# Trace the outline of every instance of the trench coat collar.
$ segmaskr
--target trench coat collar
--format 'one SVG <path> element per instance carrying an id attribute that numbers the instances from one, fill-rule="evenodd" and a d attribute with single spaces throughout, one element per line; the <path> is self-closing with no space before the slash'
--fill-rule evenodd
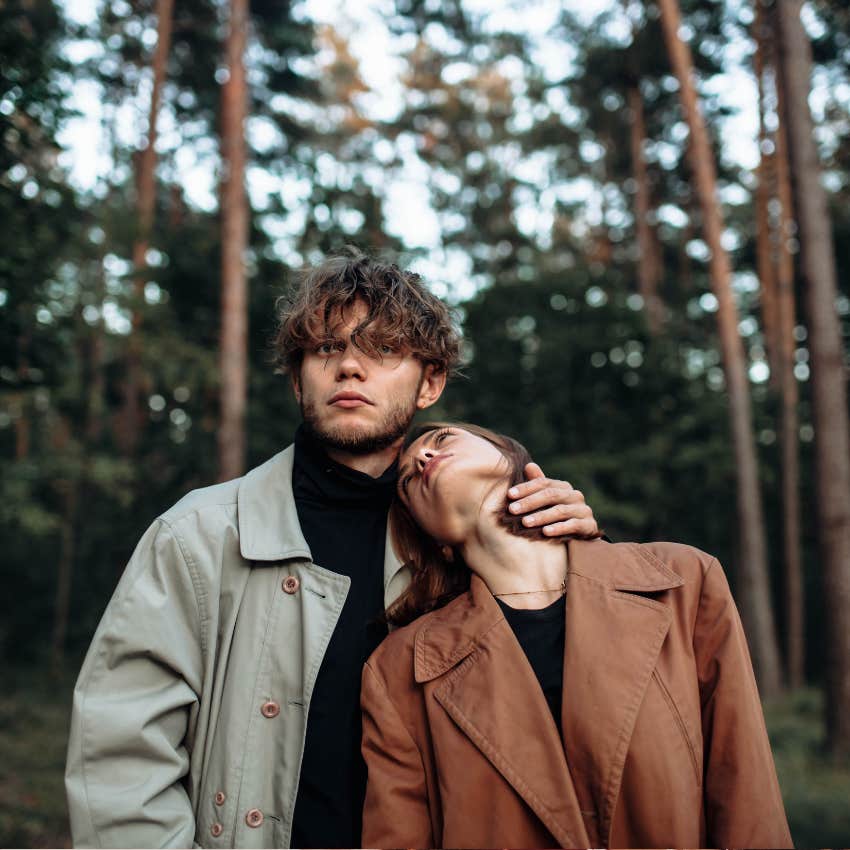
<path id="1" fill-rule="evenodd" d="M 248 472 L 240 481 L 238 491 L 238 521 L 240 553 L 244 559 L 254 562 L 274 562 L 296 558 L 312 560 L 311 552 L 299 524 L 292 486 L 292 475 L 294 460 L 294 445 L 290 445 L 264 463 Z M 388 526 L 385 548 L 384 571 L 384 587 L 388 588 L 392 580 L 403 568 L 394 551 Z"/>
<path id="2" fill-rule="evenodd" d="M 636 718 L 672 617 L 672 608 L 650 597 L 684 583 L 676 573 L 638 545 L 576 540 L 568 543 L 569 556 L 563 701 L 560 736 L 533 672 L 500 609 L 482 580 L 473 575 L 469 592 L 425 620 L 415 637 L 414 672 L 418 682 L 437 680 L 434 696 L 454 721 L 522 797 L 561 846 L 607 846 L 613 811 Z M 499 710 L 482 712 L 481 705 L 497 706 Z"/>
<path id="3" fill-rule="evenodd" d="M 445 673 L 474 651 L 484 635 L 497 623 L 505 618 L 482 579 L 472 575 L 469 593 L 453 601 L 425 620 L 415 637 L 415 679 L 420 683 L 431 680 Z M 568 542 L 569 563 L 568 577 L 581 577 L 605 590 L 644 593 L 660 592 L 683 584 L 681 577 L 650 553 L 633 543 L 611 544 L 601 539 L 588 541 L 575 539 Z"/>

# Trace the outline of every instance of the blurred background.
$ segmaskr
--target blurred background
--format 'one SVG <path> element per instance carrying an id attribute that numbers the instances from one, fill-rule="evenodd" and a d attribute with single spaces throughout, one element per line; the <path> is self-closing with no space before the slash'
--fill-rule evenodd
<path id="1" fill-rule="evenodd" d="M 288 444 L 299 419 L 286 379 L 273 374 L 267 354 L 276 301 L 294 271 L 350 244 L 398 259 L 453 305 L 466 334 L 464 375 L 452 381 L 435 415 L 479 422 L 522 439 L 549 475 L 573 482 L 613 540 L 678 539 L 717 554 L 730 576 L 749 638 L 794 838 L 799 846 L 848 846 L 850 833 L 850 457 L 846 387 L 850 320 L 850 12 L 844 3 L 787 0 L 336 0 L 1 0 L 0 5 L 0 529 L 0 648 L 5 682 L 0 695 L 0 845 L 63 846 L 69 843 L 62 779 L 71 689 L 88 642 L 136 540 L 151 521 L 189 489 L 241 474 Z"/>

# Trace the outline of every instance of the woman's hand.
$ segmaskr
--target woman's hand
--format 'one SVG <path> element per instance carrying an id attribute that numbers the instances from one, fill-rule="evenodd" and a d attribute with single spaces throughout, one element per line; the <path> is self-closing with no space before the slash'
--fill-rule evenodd
<path id="1" fill-rule="evenodd" d="M 512 514 L 523 514 L 522 522 L 525 527 L 542 527 L 542 532 L 547 536 L 570 536 L 584 538 L 593 538 L 602 535 L 591 509 L 585 502 L 583 493 L 573 488 L 568 482 L 547 478 L 538 464 L 530 463 L 525 466 L 526 481 L 508 490 L 509 503 L 508 508 Z"/>

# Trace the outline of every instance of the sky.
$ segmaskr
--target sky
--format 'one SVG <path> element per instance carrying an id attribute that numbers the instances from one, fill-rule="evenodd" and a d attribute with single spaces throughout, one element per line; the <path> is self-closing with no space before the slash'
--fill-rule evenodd
<path id="1" fill-rule="evenodd" d="M 302 0 L 297 10 L 320 25 L 328 22 L 348 37 L 350 49 L 360 63 L 360 73 L 373 91 L 363 97 L 363 106 L 374 117 L 390 121 L 402 106 L 402 89 L 398 79 L 403 63 L 385 21 L 393 13 L 393 0 Z M 413 263 L 417 270 L 435 283 L 438 294 L 460 300 L 470 296 L 479 282 L 470 279 L 468 257 L 441 248 L 438 219 L 429 205 L 425 169 L 412 150 L 404 158 L 404 166 L 385 186 L 387 228 L 412 249 L 424 249 L 424 256 Z M 747 43 L 727 44 L 728 73 L 712 79 L 710 91 L 733 112 L 724 129 L 724 157 L 746 168 L 753 168 L 757 160 L 757 95 L 754 82 L 745 68 Z M 61 162 L 69 170 L 71 181 L 81 189 L 97 189 L 98 178 L 109 172 L 109 159 L 102 131 L 103 105 L 95 86 L 78 83 L 69 98 L 81 116 L 69 122 L 59 139 L 66 149 Z M 530 32 L 537 44 L 536 58 L 554 80 L 570 70 L 570 51 L 549 35 L 561 7 L 559 0 L 465 0 L 468 9 L 483 16 L 490 27 Z M 281 180 L 255 167 L 246 178 L 253 207 L 261 210 L 268 192 L 280 193 L 291 213 L 285 220 L 264 219 L 264 225 L 277 235 L 276 247 L 283 260 L 301 262 L 291 247 L 294 233 L 302 224 L 296 208 L 309 187 Z M 201 209 L 212 210 L 216 205 L 216 151 L 183 147 L 177 150 L 176 162 L 187 199 Z M 555 200 L 543 192 L 517 211 L 521 226 L 544 235 L 551 221 L 545 205 Z M 130 103 L 115 123 L 122 144 L 136 145 L 145 131 L 145 111 Z M 563 5 L 586 22 L 612 6 L 620 4 L 620 0 L 563 0 Z M 63 9 L 68 18 L 79 24 L 94 21 L 100 0 L 64 0 Z M 599 213 L 591 182 L 578 180 L 569 191 L 588 201 L 589 216 Z M 70 44 L 66 52 L 74 62 L 95 55 L 102 47 L 95 42 Z M 167 148 L 179 137 L 166 109 L 160 114 L 160 143 Z M 247 130 L 255 143 L 262 143 L 268 131 L 259 121 L 249 119 Z M 146 34 L 153 47 L 155 33 Z"/>

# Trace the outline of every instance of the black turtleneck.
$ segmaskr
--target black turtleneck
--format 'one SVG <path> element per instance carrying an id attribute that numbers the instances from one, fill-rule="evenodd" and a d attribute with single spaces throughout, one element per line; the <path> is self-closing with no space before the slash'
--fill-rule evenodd
<path id="1" fill-rule="evenodd" d="M 366 770 L 360 753 L 361 721 L 359 701 L 362 666 L 388 632 L 380 618 L 383 611 L 383 570 L 387 514 L 397 481 L 397 463 L 392 465 L 377 479 L 332 461 L 302 426 L 296 434 L 292 489 L 301 528 L 316 565 L 352 578 L 348 595 L 320 667 L 311 700 L 290 846 L 305 848 L 359 847 L 361 839 L 362 808 L 365 794 Z"/>

